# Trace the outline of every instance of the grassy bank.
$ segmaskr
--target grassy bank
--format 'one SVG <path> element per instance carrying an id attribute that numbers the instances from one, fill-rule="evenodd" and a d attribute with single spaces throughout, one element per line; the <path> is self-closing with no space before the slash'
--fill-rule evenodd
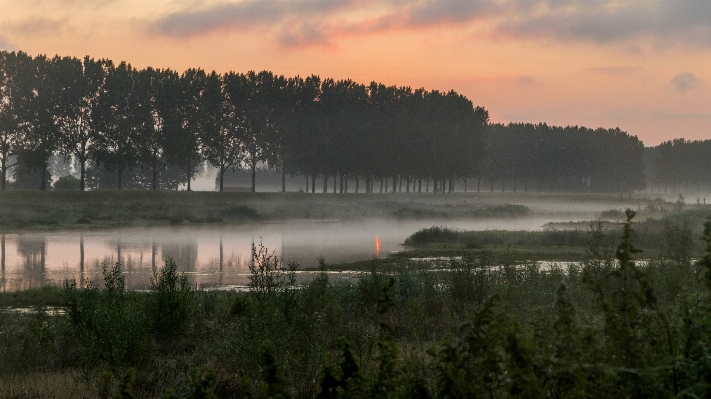
<path id="1" fill-rule="evenodd" d="M 605 210 L 627 207 L 642 208 L 640 200 L 621 200 L 614 196 L 585 194 L 461 193 L 448 195 L 420 194 L 350 194 L 251 193 L 114 191 L 72 192 L 6 191 L 0 193 L 0 229 L 5 232 L 29 230 L 85 229 L 136 226 L 245 223 L 307 219 L 324 220 L 358 220 L 369 218 L 400 220 L 411 219 L 431 219 L 444 220 L 546 217 L 596 218 Z"/>
<path id="2" fill-rule="evenodd" d="M 421 397 L 707 397 L 711 392 L 711 368 L 708 359 L 711 345 L 711 223 L 705 234 L 705 257 L 698 262 L 656 258 L 643 266 L 633 262 L 636 250 L 629 230 L 617 242 L 616 259 L 602 249 L 593 231 L 579 264 L 542 270 L 533 262 L 518 267 L 507 263 L 491 269 L 489 258 L 465 256 L 445 270 L 395 264 L 390 268 L 374 267 L 354 283 L 333 282 L 324 274 L 304 286 L 296 286 L 288 268 L 265 251 L 256 252 L 250 292 L 207 292 L 191 290 L 170 263 L 155 276 L 151 292 L 125 292 L 119 268 L 106 267 L 103 284 L 82 289 L 70 284 L 63 289 L 36 290 L 0 295 L 1 306 L 35 307 L 35 312 L 19 313 L 4 309 L 0 324 L 0 397 L 110 397 L 123 388 L 146 398 L 162 397 L 168 389 L 179 397 L 205 397 L 194 393 L 202 389 L 224 398 L 245 397 Z M 60 300 L 64 314 L 46 311 Z"/>
<path id="3" fill-rule="evenodd" d="M 433 226 L 413 233 L 404 242 L 407 250 L 392 257 L 396 259 L 401 258 L 446 257 L 467 255 L 477 257 L 488 256 L 502 263 L 508 261 L 521 263 L 527 261 L 578 261 L 585 253 L 593 236 L 607 253 L 612 254 L 616 243 L 622 234 L 624 223 L 598 220 L 591 222 L 566 223 L 561 226 L 553 224 L 541 231 L 516 231 L 498 230 L 468 231 L 440 226 Z M 699 224 L 694 222 L 711 216 L 711 207 L 698 207 L 693 209 L 671 212 L 657 218 L 648 218 L 636 224 L 636 228 L 633 237 L 638 248 L 645 253 L 645 257 L 669 259 L 677 261 L 686 261 L 700 257 L 703 247 L 695 238 L 701 236 L 702 230 Z"/>

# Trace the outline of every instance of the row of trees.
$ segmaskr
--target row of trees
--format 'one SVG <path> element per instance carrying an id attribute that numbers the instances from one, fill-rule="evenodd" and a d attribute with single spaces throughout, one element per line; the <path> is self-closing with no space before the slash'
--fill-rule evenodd
<path id="1" fill-rule="evenodd" d="M 26 176 L 38 176 L 36 186 L 45 189 L 49 183 L 48 161 L 59 154 L 75 161 L 81 188 L 175 188 L 184 183 L 189 191 L 191 181 L 204 162 L 219 170 L 219 190 L 223 190 L 223 177 L 229 169 L 250 168 L 254 192 L 257 164 L 281 171 L 283 190 L 287 173 L 311 177 L 311 191 L 316 192 L 316 178 L 322 179 L 325 193 L 329 180 L 341 186 L 350 179 L 365 182 L 365 192 L 373 192 L 375 181 L 392 182 L 392 188 L 433 180 L 436 191 L 453 190 L 455 181 L 474 177 L 505 189 L 507 183 L 527 191 L 530 185 L 551 190 L 601 191 L 630 191 L 644 187 L 644 148 L 641 140 L 618 129 L 595 129 L 527 124 L 488 124 L 488 112 L 452 90 L 447 93 L 372 83 L 365 85 L 348 80 L 321 79 L 317 76 L 285 78 L 267 71 L 219 74 L 192 68 L 180 74 L 172 70 L 134 69 L 130 64 L 86 58 L 30 56 L 22 52 L 0 52 L 0 176 L 4 190 L 8 171 L 12 168 L 16 182 L 32 180 Z"/>
<path id="2" fill-rule="evenodd" d="M 539 191 L 544 187 L 551 191 L 629 192 L 645 187 L 644 163 L 644 144 L 635 136 L 631 136 L 618 128 L 612 129 L 592 129 L 575 126 L 561 127 L 544 124 L 493 124 L 489 126 L 487 154 L 483 161 L 481 177 L 491 184 L 492 191 L 495 182 L 499 182 L 503 189 L 507 182 L 513 186 L 512 190 L 516 191 L 518 183 L 523 184 L 523 190 L 527 191 L 532 184 Z"/>
<path id="3" fill-rule="evenodd" d="M 20 163 L 19 171 L 30 169 L 42 172 L 41 188 L 45 188 L 47 163 L 52 154 L 59 153 L 77 160 L 81 189 L 86 187 L 87 170 L 90 166 L 113 174 L 117 189 L 122 189 L 124 174 L 136 169 L 149 172 L 152 190 L 160 186 L 162 173 L 169 169 L 183 171 L 181 178 L 188 188 L 198 165 L 205 161 L 219 170 L 221 176 L 230 168 L 250 167 L 253 174 L 258 164 L 263 163 L 283 173 L 365 178 L 367 191 L 375 177 L 400 176 L 450 179 L 476 174 L 484 145 L 484 133 L 488 120 L 487 112 L 455 92 L 444 93 L 371 83 L 367 86 L 348 80 L 321 79 L 316 76 L 287 78 L 267 72 L 229 73 L 221 75 L 193 68 L 181 74 L 171 70 L 135 69 L 130 64 L 85 58 L 30 56 L 21 52 L 1 52 L 0 57 L 0 164 L 4 189 L 8 169 Z"/>
<path id="4" fill-rule="evenodd" d="M 675 192 L 682 189 L 688 193 L 690 187 L 700 191 L 702 187 L 711 189 L 711 140 L 702 140 L 693 141 L 681 139 L 675 139 L 663 143 L 655 147 L 648 148 L 646 156 L 648 165 L 649 183 L 665 191 L 669 190 Z"/>

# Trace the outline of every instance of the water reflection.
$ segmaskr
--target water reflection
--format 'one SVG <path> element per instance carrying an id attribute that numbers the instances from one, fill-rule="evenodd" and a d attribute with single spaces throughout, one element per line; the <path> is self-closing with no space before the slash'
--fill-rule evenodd
<path id="1" fill-rule="evenodd" d="M 390 222 L 373 221 L 357 223 L 302 223 L 247 225 L 213 228 L 141 228 L 104 231 L 78 231 L 20 234 L 4 234 L 0 236 L 0 291 L 12 291 L 48 285 L 60 285 L 67 279 L 76 279 L 79 286 L 84 286 L 86 279 L 101 283 L 103 263 L 110 266 L 120 261 L 129 289 L 146 289 L 155 270 L 163 265 L 165 256 L 174 259 L 180 271 L 187 273 L 191 284 L 204 287 L 243 285 L 248 282 L 248 266 L 252 256 L 252 246 L 262 244 L 285 260 L 297 262 L 303 267 L 316 267 L 318 257 L 323 256 L 328 263 L 339 263 L 381 257 L 402 249 L 400 245 L 408 235 L 422 228 L 443 223 L 428 221 Z M 480 221 L 449 223 L 451 227 L 470 229 L 482 229 L 494 227 L 513 229 L 537 229 L 549 220 L 531 220 L 485 223 Z"/>
<path id="2" fill-rule="evenodd" d="M 0 244 L 0 285 L 2 291 L 5 291 L 6 282 L 5 275 L 5 234 L 2 234 Z"/>
<path id="3" fill-rule="evenodd" d="M 45 285 L 44 280 L 46 263 L 46 241 L 43 237 L 31 236 L 19 236 L 17 242 L 17 253 L 21 258 L 23 274 L 21 278 L 28 284 L 22 288 L 41 286 Z"/>

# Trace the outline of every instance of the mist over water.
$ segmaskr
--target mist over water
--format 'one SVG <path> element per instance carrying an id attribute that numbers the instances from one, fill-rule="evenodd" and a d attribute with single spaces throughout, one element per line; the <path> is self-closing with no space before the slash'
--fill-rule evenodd
<path id="1" fill-rule="evenodd" d="M 288 262 L 298 262 L 301 268 L 317 267 L 319 257 L 323 257 L 327 263 L 350 262 L 385 256 L 403 249 L 402 244 L 406 237 L 420 229 L 437 225 L 470 230 L 500 229 L 515 230 L 539 230 L 552 218 L 528 218 L 506 220 L 446 221 L 436 220 L 400 221 L 374 219 L 356 222 L 322 222 L 304 221 L 285 223 L 248 224 L 216 227 L 174 227 L 136 228 L 86 232 L 66 231 L 47 233 L 4 234 L 0 243 L 0 291 L 13 291 L 49 285 L 60 285 L 66 279 L 101 281 L 101 265 L 121 262 L 128 288 L 139 289 L 148 288 L 154 268 L 163 266 L 165 256 L 173 258 L 182 272 L 186 272 L 192 285 L 209 287 L 247 284 L 252 245 L 262 244 Z M 563 222 L 570 219 L 556 219 Z"/>

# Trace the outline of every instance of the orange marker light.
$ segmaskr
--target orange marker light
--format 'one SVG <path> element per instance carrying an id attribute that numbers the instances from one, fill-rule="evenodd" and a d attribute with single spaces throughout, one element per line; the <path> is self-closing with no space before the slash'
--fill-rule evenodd
<path id="1" fill-rule="evenodd" d="M 378 258 L 379 258 L 380 250 L 380 240 L 378 235 L 376 235 L 375 240 L 375 257 Z"/>

